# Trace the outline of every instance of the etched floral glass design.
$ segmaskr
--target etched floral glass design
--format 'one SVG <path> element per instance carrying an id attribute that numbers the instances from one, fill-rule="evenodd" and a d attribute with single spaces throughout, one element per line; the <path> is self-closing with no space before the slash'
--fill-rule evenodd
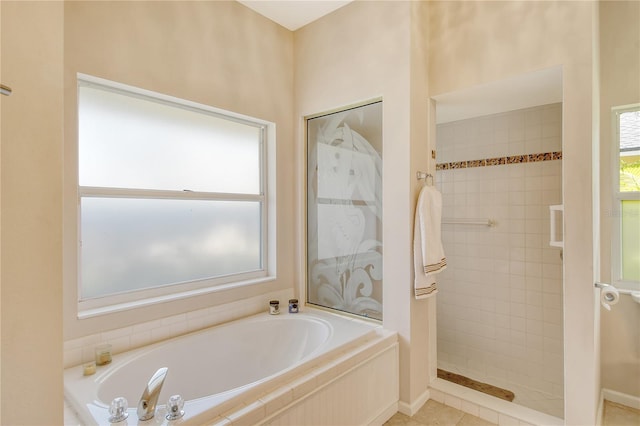
<path id="1" fill-rule="evenodd" d="M 308 303 L 382 320 L 382 102 L 376 102 L 343 111 L 324 115 L 307 120 L 308 183 L 307 238 Z"/>

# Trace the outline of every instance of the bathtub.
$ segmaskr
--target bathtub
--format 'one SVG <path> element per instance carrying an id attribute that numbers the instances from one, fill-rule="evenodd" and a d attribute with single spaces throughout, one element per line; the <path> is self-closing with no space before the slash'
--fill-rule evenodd
<path id="1" fill-rule="evenodd" d="M 308 309 L 298 314 L 256 315 L 113 356 L 113 362 L 106 367 L 98 367 L 96 375 L 82 376 L 82 365 L 66 369 L 64 375 L 65 398 L 82 424 L 109 424 L 109 404 L 115 397 L 125 397 L 129 404 L 128 419 L 118 424 L 138 425 L 136 407 L 146 384 L 157 369 L 167 366 L 168 372 L 159 398 L 155 418 L 139 424 L 159 425 L 168 424 L 381 424 L 397 410 L 398 392 L 398 347 L 396 335 L 374 324 L 317 310 Z M 181 420 L 170 422 L 165 419 L 165 402 L 174 394 L 180 394 L 185 400 L 185 415 Z M 381 388 L 374 392 L 367 389 L 375 384 Z M 333 410 L 325 409 L 330 401 Z"/>

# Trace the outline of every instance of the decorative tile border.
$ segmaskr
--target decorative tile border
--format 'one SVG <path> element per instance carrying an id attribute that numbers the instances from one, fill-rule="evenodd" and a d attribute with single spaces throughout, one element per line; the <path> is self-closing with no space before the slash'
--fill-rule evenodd
<path id="1" fill-rule="evenodd" d="M 500 165 L 509 164 L 516 164 L 538 162 L 556 160 L 562 160 L 562 151 L 558 152 L 552 152 L 520 155 L 476 160 L 462 161 L 458 162 L 440 163 L 436 164 L 436 170 L 444 170 L 468 168 Z"/>
<path id="2" fill-rule="evenodd" d="M 472 160 L 467 162 L 468 167 L 482 167 L 487 165 L 485 159 L 481 159 L 483 160 Z"/>

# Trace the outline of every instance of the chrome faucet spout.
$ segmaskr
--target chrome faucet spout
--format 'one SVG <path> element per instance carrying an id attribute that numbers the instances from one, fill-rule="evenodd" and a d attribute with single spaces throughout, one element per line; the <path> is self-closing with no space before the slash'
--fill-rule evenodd
<path id="1" fill-rule="evenodd" d="M 149 381 L 139 401 L 137 409 L 137 413 L 139 420 L 144 421 L 153 418 L 155 414 L 155 410 L 158 398 L 168 371 L 168 368 L 164 367 L 156 371 Z"/>

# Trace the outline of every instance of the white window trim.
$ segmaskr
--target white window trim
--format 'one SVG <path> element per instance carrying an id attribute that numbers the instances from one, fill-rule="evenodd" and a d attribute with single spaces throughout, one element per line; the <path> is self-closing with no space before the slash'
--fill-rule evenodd
<path id="1" fill-rule="evenodd" d="M 640 200 L 640 192 L 632 193 L 619 191 L 620 185 L 620 178 L 619 174 L 620 164 L 619 116 L 623 113 L 638 110 L 640 104 L 632 104 L 612 108 L 612 135 L 613 147 L 611 167 L 612 184 L 611 235 L 611 276 L 613 284 L 618 288 L 635 291 L 640 290 L 640 282 L 636 281 L 622 280 L 622 255 L 621 251 L 622 239 L 622 219 L 621 204 L 622 200 Z"/>
<path id="2" fill-rule="evenodd" d="M 129 310 L 151 305 L 162 303 L 269 282 L 276 279 L 276 254 L 275 149 L 275 123 L 270 122 L 158 93 L 84 74 L 77 73 L 78 86 L 97 86 L 118 92 L 137 95 L 188 109 L 203 111 L 224 118 L 256 126 L 262 129 L 261 164 L 263 164 L 260 194 L 223 194 L 186 191 L 143 190 L 120 188 L 80 187 L 78 179 L 78 159 L 72 164 L 77 204 L 75 221 L 77 234 L 73 250 L 73 262 L 75 262 L 76 284 L 77 318 L 82 319 Z M 233 275 L 234 279 L 224 276 L 120 293 L 92 299 L 80 300 L 80 264 L 79 260 L 81 228 L 80 198 L 93 196 L 149 198 L 213 199 L 261 201 L 263 210 L 261 227 L 262 231 L 263 263 L 262 270 Z M 76 153 L 79 141 L 76 138 Z"/>

